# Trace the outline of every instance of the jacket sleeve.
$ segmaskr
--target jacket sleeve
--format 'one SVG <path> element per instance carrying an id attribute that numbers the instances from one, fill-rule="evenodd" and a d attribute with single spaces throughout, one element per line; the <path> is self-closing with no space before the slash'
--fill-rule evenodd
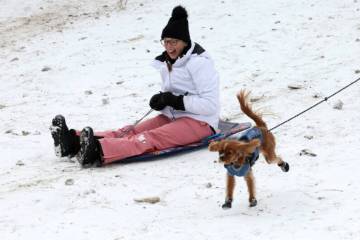
<path id="1" fill-rule="evenodd" d="M 217 72 L 211 59 L 203 56 L 197 56 L 192 59 L 187 66 L 187 68 L 191 75 L 196 92 L 188 95 L 183 98 L 185 110 L 194 114 L 205 115 L 211 115 L 217 113 L 219 110 L 219 77 Z"/>

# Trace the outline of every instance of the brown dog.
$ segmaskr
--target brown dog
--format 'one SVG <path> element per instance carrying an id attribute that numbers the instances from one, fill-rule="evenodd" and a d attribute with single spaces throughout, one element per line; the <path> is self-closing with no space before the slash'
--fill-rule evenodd
<path id="1" fill-rule="evenodd" d="M 222 208 L 231 208 L 231 204 L 233 199 L 233 194 L 235 186 L 235 176 L 244 176 L 248 188 L 250 208 L 256 206 L 257 202 L 255 194 L 255 180 L 251 166 L 257 161 L 259 150 L 264 156 L 267 163 L 271 164 L 275 163 L 285 172 L 289 171 L 289 164 L 283 161 L 275 152 L 275 139 L 272 133 L 268 129 L 260 114 L 254 112 L 248 100 L 249 92 L 242 90 L 237 95 L 242 111 L 256 123 L 256 126 L 247 131 L 239 140 L 225 140 L 210 143 L 209 150 L 219 152 L 219 162 L 223 163 L 227 170 L 226 198 Z"/>

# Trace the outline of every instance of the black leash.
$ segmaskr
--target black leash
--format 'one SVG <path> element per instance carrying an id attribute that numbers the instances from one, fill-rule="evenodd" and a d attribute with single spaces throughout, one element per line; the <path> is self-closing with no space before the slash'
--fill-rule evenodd
<path id="1" fill-rule="evenodd" d="M 354 81 L 337 91 L 331 95 L 327 97 L 324 98 L 324 99 L 308 108 L 305 110 L 299 113 L 285 121 L 281 123 L 270 129 L 268 130 L 271 131 L 290 121 L 299 116 L 310 110 L 320 104 L 326 101 L 335 95 L 352 85 L 357 82 L 360 81 L 360 78 L 358 78 L 358 79 Z"/>

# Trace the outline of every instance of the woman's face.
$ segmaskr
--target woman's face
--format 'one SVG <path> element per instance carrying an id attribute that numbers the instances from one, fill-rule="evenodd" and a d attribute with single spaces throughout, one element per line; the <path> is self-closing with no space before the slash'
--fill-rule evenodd
<path id="1" fill-rule="evenodd" d="M 182 53 L 184 49 L 187 45 L 187 43 L 181 40 L 172 38 L 164 38 L 161 42 L 164 47 L 165 47 L 166 51 L 170 58 L 174 60 L 178 58 Z"/>

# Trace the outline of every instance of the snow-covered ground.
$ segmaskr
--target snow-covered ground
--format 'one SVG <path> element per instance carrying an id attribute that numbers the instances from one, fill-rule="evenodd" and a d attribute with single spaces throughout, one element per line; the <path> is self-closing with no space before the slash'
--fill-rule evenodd
<path id="1" fill-rule="evenodd" d="M 80 129 L 90 124 L 95 130 L 117 128 L 135 121 L 148 111 L 148 99 L 159 90 L 160 76 L 148 63 L 163 50 L 159 42 L 161 31 L 167 22 L 172 9 L 179 1 L 157 0 L 132 0 L 126 1 L 104 0 L 93 1 L 47 0 L 0 0 L 0 235 L 1 239 L 193 239 L 360 239 L 360 168 L 358 163 L 360 152 L 360 82 L 354 85 L 307 113 L 274 131 L 278 144 L 278 151 L 291 166 L 290 173 L 282 173 L 278 167 L 267 165 L 262 157 L 255 166 L 258 207 L 248 208 L 246 187 L 243 180 L 239 178 L 232 210 L 224 211 L 220 207 L 224 199 L 225 175 L 224 167 L 215 162 L 217 155 L 205 149 L 156 161 L 128 164 L 115 164 L 103 168 L 83 169 L 73 160 L 56 158 L 48 128 L 53 116 L 60 113 L 66 116 L 69 127 Z M 235 95 L 242 87 L 252 91 L 256 107 L 263 108 L 268 114 L 265 118 L 270 128 L 319 101 L 360 76 L 360 0 L 271 0 L 221 0 L 205 1 L 185 0 L 180 2 L 188 9 L 191 37 L 209 51 L 213 57 L 221 77 L 222 117 L 240 122 L 248 120 L 240 112 Z M 144 197 L 160 197 L 160 202 L 155 204 L 138 203 L 133 200 Z M 299 155 L 304 149 L 317 156 Z M 339 101 L 343 102 L 342 110 L 333 108 Z M 289 85 L 295 85 L 301 88 L 293 91 Z"/>

